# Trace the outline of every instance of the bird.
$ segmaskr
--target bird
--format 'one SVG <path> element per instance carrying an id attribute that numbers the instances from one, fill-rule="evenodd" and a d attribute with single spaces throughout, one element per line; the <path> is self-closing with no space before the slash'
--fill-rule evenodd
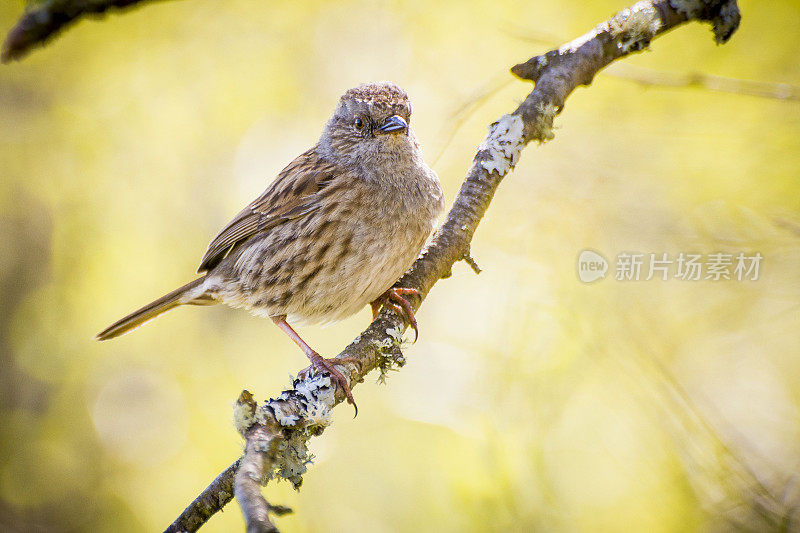
<path id="1" fill-rule="evenodd" d="M 211 241 L 196 272 L 201 276 L 113 323 L 95 336 L 102 341 L 124 334 L 163 313 L 181 305 L 205 305 L 221 303 L 268 318 L 289 336 L 311 361 L 311 367 L 330 376 L 342 388 L 349 403 L 357 410 L 347 378 L 334 366 L 349 360 L 322 357 L 299 336 L 290 324 L 332 323 L 344 319 L 370 304 L 374 320 L 384 306 L 394 311 L 418 334 L 417 324 L 409 298 L 420 294 L 413 288 L 394 286 L 423 250 L 444 209 L 444 193 L 437 175 L 425 162 L 420 146 L 411 127 L 411 104 L 405 91 L 392 82 L 368 82 L 349 89 L 341 96 L 317 143 L 286 166 L 259 196 L 243 209 Z"/>

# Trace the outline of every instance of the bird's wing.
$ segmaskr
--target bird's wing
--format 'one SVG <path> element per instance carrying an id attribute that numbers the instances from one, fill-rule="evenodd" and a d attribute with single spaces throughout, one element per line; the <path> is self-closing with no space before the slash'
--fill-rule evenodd
<path id="1" fill-rule="evenodd" d="M 307 215 L 319 207 L 319 193 L 342 172 L 337 167 L 329 162 L 320 158 L 315 147 L 299 156 L 281 171 L 265 192 L 244 209 L 213 239 L 204 255 L 198 268 L 198 273 L 210 270 L 218 264 L 234 246 L 259 233 L 264 232 L 286 221 Z"/>

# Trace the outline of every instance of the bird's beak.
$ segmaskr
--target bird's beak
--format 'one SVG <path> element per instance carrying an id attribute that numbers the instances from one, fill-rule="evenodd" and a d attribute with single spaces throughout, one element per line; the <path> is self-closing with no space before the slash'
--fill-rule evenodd
<path id="1" fill-rule="evenodd" d="M 383 133 L 393 133 L 397 132 L 406 131 L 408 127 L 407 122 L 401 117 L 397 115 L 393 115 L 386 119 L 382 125 L 378 128 L 378 132 Z"/>

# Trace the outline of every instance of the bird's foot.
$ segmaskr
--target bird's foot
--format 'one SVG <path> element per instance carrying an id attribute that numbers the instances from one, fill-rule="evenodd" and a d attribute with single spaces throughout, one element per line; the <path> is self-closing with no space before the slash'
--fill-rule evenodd
<path id="1" fill-rule="evenodd" d="M 312 351 L 307 355 L 312 364 L 308 367 L 302 370 L 298 375 L 302 378 L 306 378 L 312 367 L 319 371 L 328 373 L 332 380 L 336 382 L 343 390 L 348 403 L 353 405 L 356 417 L 358 413 L 358 409 L 353 396 L 348 379 L 334 366 L 353 362 L 357 363 L 361 362 L 355 357 L 331 358 L 324 358 L 317 353 Z"/>
<path id="2" fill-rule="evenodd" d="M 418 330 L 417 323 L 412 305 L 404 296 L 421 296 L 418 290 L 413 288 L 393 287 L 388 290 L 370 304 L 372 309 L 373 317 L 374 322 L 383 306 L 393 310 L 414 331 L 415 335 L 414 342 L 416 342 L 418 335 Z"/>

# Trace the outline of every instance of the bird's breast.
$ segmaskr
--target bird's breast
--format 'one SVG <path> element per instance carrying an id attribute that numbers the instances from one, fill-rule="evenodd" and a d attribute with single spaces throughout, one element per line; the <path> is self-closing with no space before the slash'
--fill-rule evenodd
<path id="1" fill-rule="evenodd" d="M 324 197 L 316 208 L 308 214 L 280 225 L 244 246 L 225 262 L 233 267 L 226 272 L 225 290 L 220 293 L 220 299 L 234 306 L 247 308 L 257 314 L 270 315 L 286 314 L 293 320 L 314 323 L 340 320 L 355 313 L 382 294 L 412 265 L 433 229 L 441 208 L 441 190 L 424 183 L 428 176 L 404 176 L 406 182 L 357 182 L 335 195 Z"/>

